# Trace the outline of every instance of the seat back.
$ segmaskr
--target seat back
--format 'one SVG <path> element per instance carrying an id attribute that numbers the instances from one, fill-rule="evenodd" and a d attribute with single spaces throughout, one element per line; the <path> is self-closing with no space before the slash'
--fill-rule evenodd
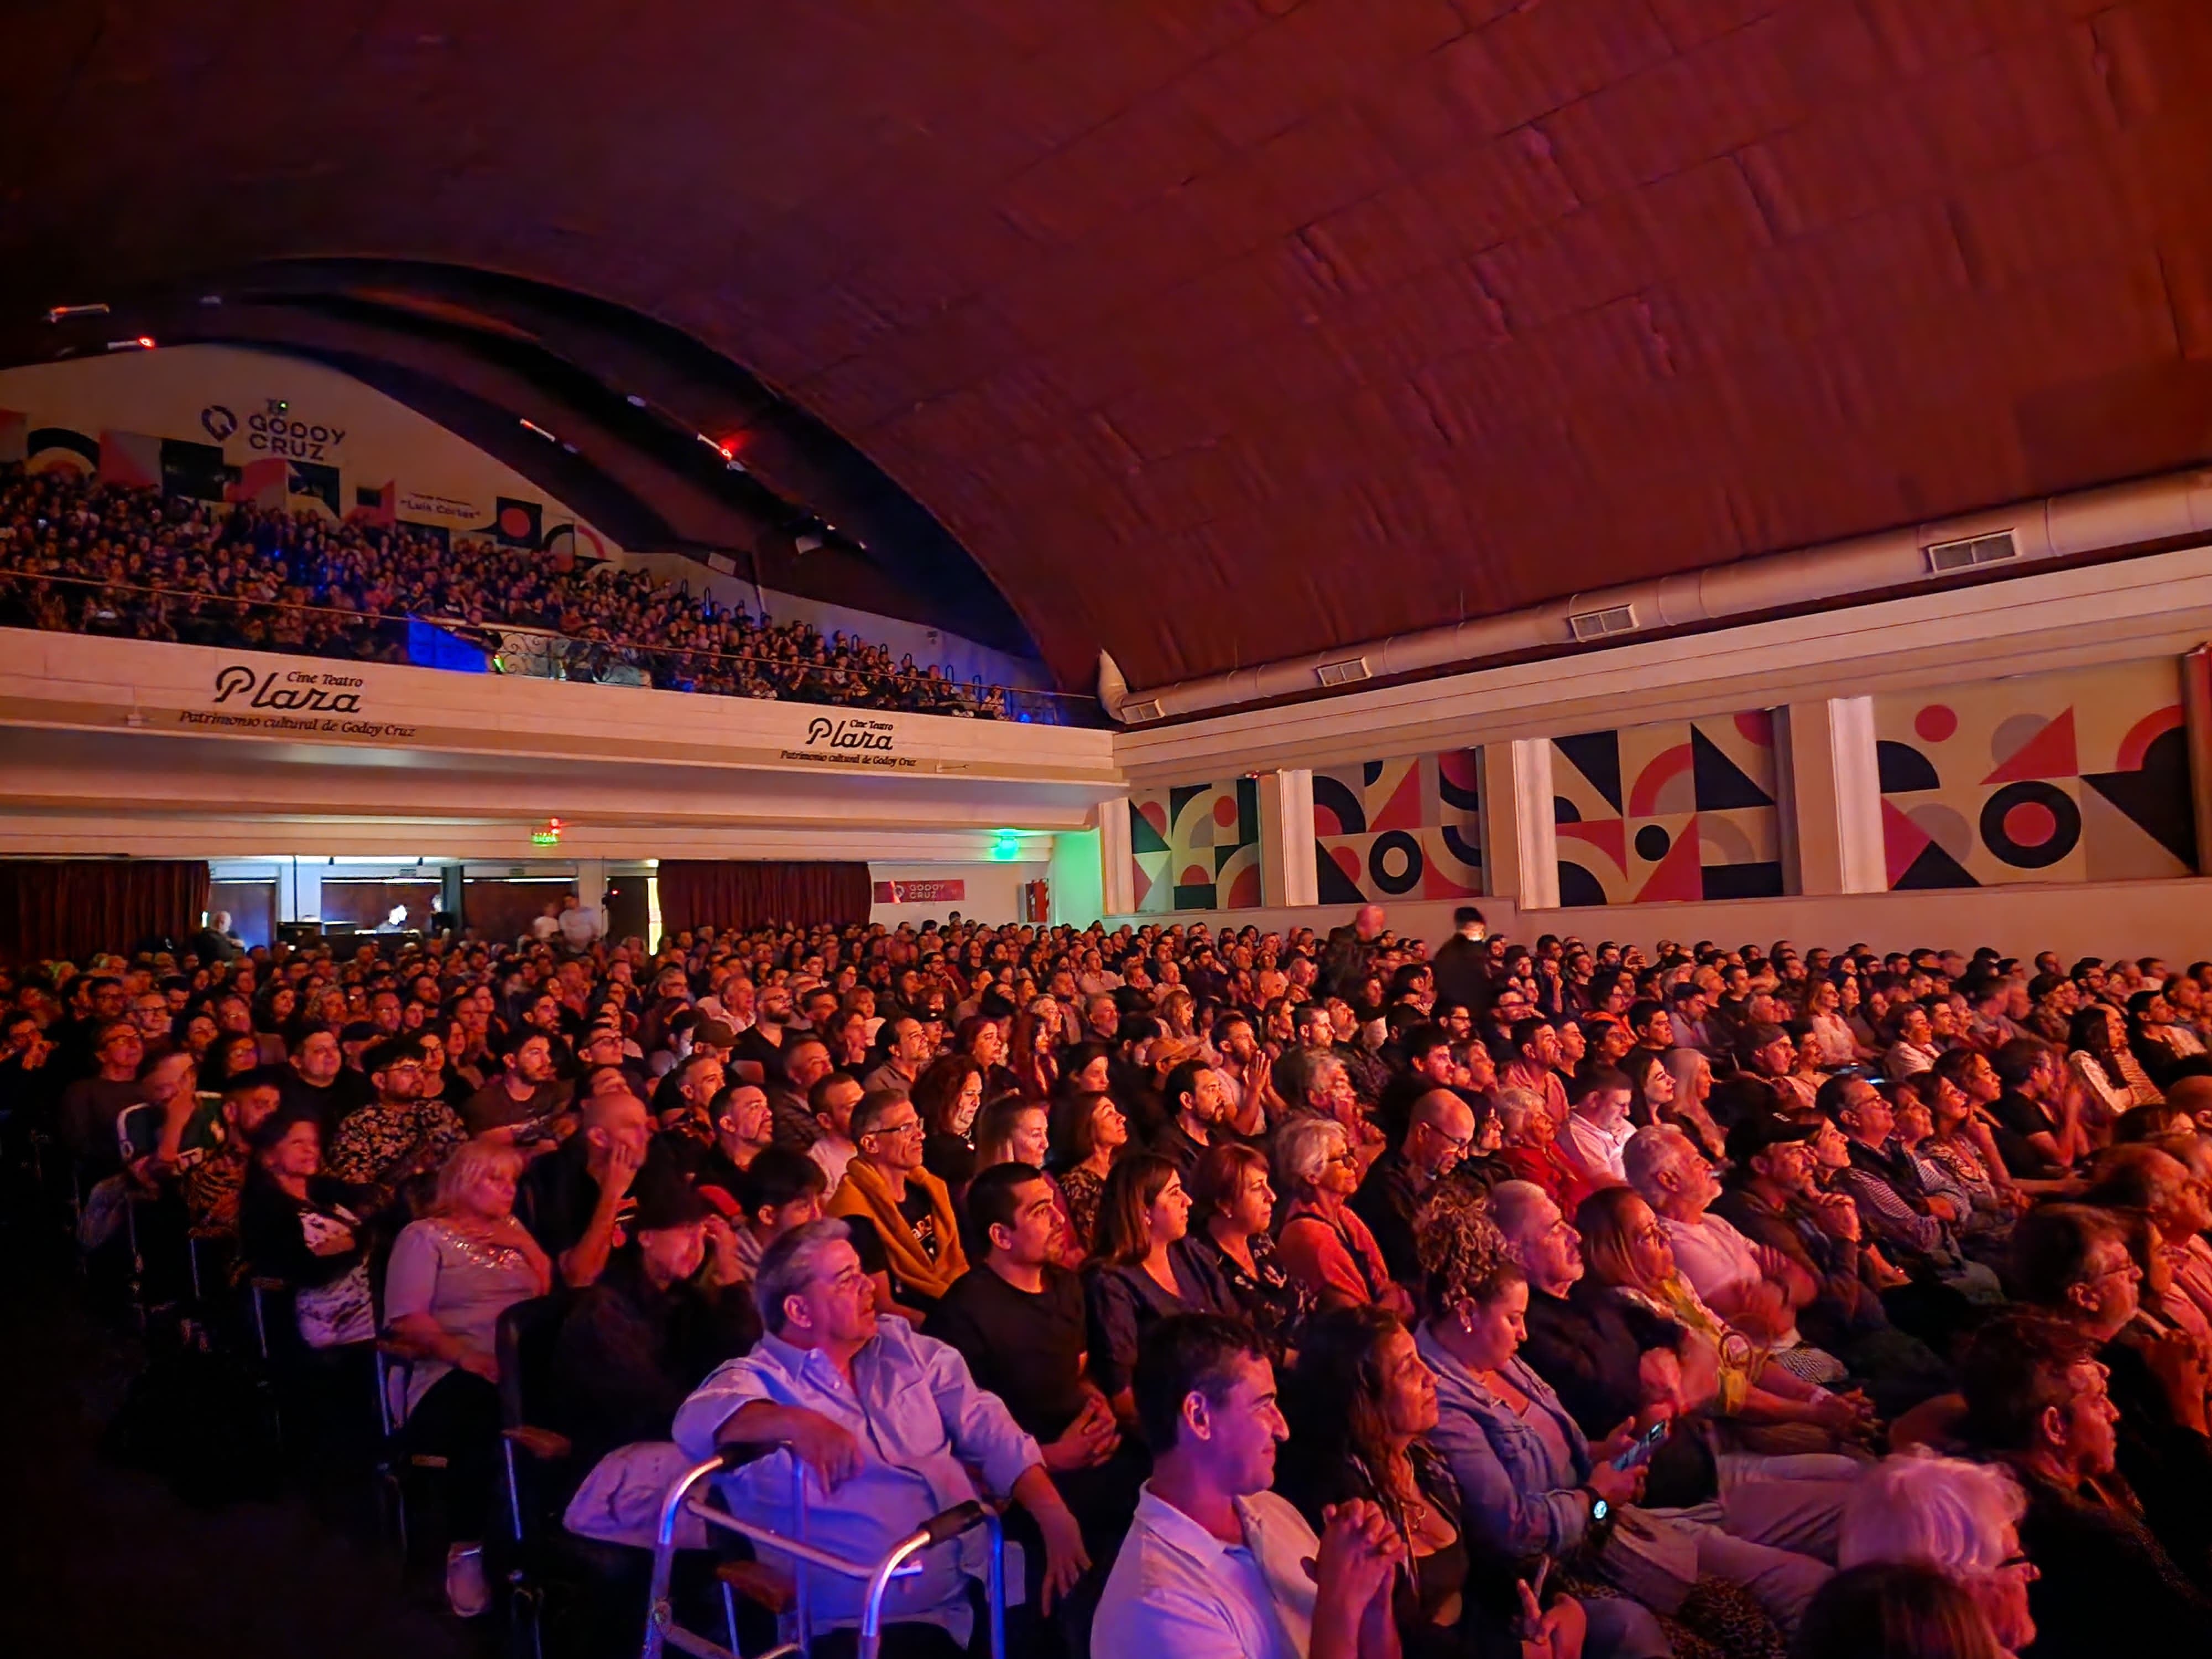
<path id="1" fill-rule="evenodd" d="M 495 1334 L 503 1427 L 545 1426 L 544 1388 L 562 1321 L 568 1310 L 568 1298 L 556 1293 L 515 1303 L 500 1314 Z"/>
<path id="2" fill-rule="evenodd" d="M 120 1158 L 126 1166 L 158 1151 L 163 1119 L 161 1109 L 149 1103 L 137 1103 L 121 1109 L 116 1120 L 116 1139 Z"/>

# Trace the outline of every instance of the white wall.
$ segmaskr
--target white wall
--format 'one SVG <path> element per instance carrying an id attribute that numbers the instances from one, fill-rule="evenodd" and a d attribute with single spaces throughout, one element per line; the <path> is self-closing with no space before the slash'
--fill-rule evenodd
<path id="1" fill-rule="evenodd" d="M 1061 832 L 1054 836 L 1049 875 L 1052 921 L 1086 927 L 1103 915 L 1103 890 L 1099 832 L 1096 830 Z M 1126 812 L 1127 807 L 1118 800 L 1109 804 L 1105 810 Z"/>
<path id="2" fill-rule="evenodd" d="M 955 909 L 966 918 L 993 924 L 1018 922 L 1022 914 L 1022 889 L 1027 883 L 1048 877 L 1048 864 L 1031 856 L 1016 861 L 972 863 L 911 863 L 870 862 L 871 882 L 941 881 L 957 880 L 965 883 L 963 899 L 925 903 L 873 903 L 869 921 L 893 927 L 905 921 L 917 926 L 932 920 L 941 922 Z"/>

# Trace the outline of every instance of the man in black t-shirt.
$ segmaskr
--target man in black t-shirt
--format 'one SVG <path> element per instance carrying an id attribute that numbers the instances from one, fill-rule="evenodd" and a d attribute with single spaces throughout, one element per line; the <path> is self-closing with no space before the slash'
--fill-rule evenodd
<path id="1" fill-rule="evenodd" d="M 1039 1442 L 1045 1467 L 1081 1526 L 1094 1562 L 1111 1563 L 1133 1509 L 1139 1472 L 1133 1454 L 1125 1455 L 1110 1407 L 1087 1374 L 1085 1304 L 1080 1278 L 1057 1265 L 1062 1225 L 1050 1186 L 1036 1166 L 1009 1161 L 979 1172 L 964 1195 L 967 1220 L 981 1261 L 956 1282 L 930 1316 L 924 1330 L 961 1352 L 978 1385 L 999 1395 L 1018 1426 Z"/>

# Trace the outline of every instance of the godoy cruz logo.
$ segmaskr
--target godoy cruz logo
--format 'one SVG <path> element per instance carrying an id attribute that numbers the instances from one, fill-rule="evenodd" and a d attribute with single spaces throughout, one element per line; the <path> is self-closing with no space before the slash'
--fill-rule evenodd
<path id="1" fill-rule="evenodd" d="M 284 676 L 285 680 L 308 683 L 280 684 L 276 670 L 259 677 L 245 665 L 230 665 L 221 669 L 215 678 L 216 703 L 219 705 L 250 693 L 246 707 L 289 711 L 319 711 L 337 714 L 359 713 L 361 705 L 358 690 L 331 690 L 317 680 L 358 688 L 362 683 L 358 678 L 295 672 Z"/>
<path id="2" fill-rule="evenodd" d="M 839 720 L 835 721 L 818 716 L 810 721 L 805 742 L 810 748 L 820 743 L 832 749 L 856 749 L 888 751 L 893 748 L 891 731 L 883 723 Z M 870 726 L 882 726 L 884 729 L 871 730 Z"/>

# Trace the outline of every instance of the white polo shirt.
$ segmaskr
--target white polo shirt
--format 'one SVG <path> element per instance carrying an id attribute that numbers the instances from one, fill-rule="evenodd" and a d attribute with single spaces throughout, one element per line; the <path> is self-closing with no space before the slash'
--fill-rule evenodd
<path id="1" fill-rule="evenodd" d="M 1246 1544 L 1241 1548 L 1225 1543 L 1175 1506 L 1155 1495 L 1148 1481 L 1140 1491 L 1132 1524 L 1108 1578 L 1095 1620 L 1092 1648 L 1097 1654 L 1179 1659 L 1307 1659 L 1316 1589 L 1303 1565 L 1318 1555 L 1318 1538 L 1290 1502 L 1267 1491 L 1235 1500 Z"/>

